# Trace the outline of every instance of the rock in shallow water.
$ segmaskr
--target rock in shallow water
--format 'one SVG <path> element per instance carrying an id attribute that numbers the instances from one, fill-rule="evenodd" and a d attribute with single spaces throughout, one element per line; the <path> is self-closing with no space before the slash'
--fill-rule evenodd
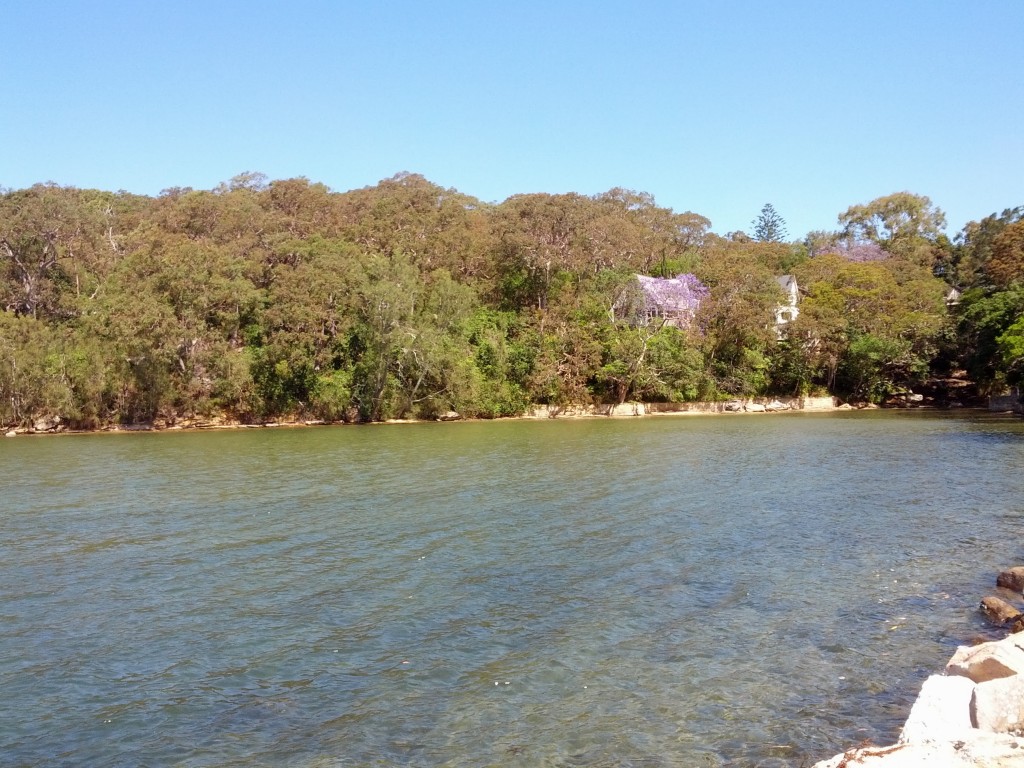
<path id="1" fill-rule="evenodd" d="M 982 599 L 980 606 L 986 617 L 990 621 L 999 625 L 1003 625 L 1012 622 L 1021 616 L 1021 612 L 1013 606 L 1000 598 L 992 596 L 987 596 Z"/>
<path id="2" fill-rule="evenodd" d="M 1007 588 L 1017 592 L 1024 592 L 1024 566 L 1017 566 L 1002 571 L 998 576 L 996 581 L 997 586 Z"/>

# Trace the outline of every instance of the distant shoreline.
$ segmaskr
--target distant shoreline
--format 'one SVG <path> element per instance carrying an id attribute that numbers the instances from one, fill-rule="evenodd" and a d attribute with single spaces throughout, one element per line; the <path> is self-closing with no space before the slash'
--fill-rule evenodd
<path id="1" fill-rule="evenodd" d="M 809 398 L 752 398 L 743 400 L 676 403 L 631 403 L 582 406 L 538 406 L 518 416 L 487 418 L 469 418 L 453 413 L 434 419 L 392 419 L 376 422 L 355 422 L 302 419 L 287 420 L 281 419 L 264 422 L 241 422 L 222 417 L 181 419 L 172 424 L 161 422 L 103 426 L 91 429 L 70 429 L 59 423 L 48 429 L 25 427 L 12 428 L 4 432 L 7 437 L 48 435 L 125 434 L 163 432 L 193 432 L 256 429 L 288 429 L 324 426 L 358 426 L 471 422 L 525 421 L 646 418 L 650 417 L 723 415 L 728 416 L 806 413 L 825 413 L 864 410 L 940 410 L 930 406 L 920 406 L 883 409 L 879 406 L 841 404 L 833 397 Z M 962 407 L 955 410 L 987 410 L 980 408 Z M 774 403 L 787 407 L 770 407 Z"/>

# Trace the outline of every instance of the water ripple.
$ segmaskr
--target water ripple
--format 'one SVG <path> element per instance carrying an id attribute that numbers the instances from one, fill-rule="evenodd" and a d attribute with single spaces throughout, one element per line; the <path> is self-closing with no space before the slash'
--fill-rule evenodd
<path id="1" fill-rule="evenodd" d="M 1023 554 L 1014 544 L 1024 509 L 1024 477 L 1004 468 L 1024 464 L 1024 427 L 1009 420 L 859 414 L 850 416 L 432 425 L 228 433 L 96 436 L 0 443 L 5 480 L 0 580 L 0 684 L 9 710 L 0 734 L 0 751 L 12 765 L 585 766 L 798 765 L 864 739 L 893 739 L 921 681 L 979 626 L 973 607 L 995 570 Z"/>

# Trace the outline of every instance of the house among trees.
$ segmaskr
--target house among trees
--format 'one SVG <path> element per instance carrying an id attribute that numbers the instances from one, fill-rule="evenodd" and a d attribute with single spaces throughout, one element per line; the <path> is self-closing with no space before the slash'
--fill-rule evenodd
<path id="1" fill-rule="evenodd" d="M 647 325 L 659 321 L 666 325 L 682 328 L 690 327 L 702 302 L 711 292 L 694 274 L 684 273 L 672 278 L 659 278 L 636 274 L 636 282 L 629 283 L 612 306 L 612 319 L 636 325 Z"/>
<path id="2" fill-rule="evenodd" d="M 795 320 L 799 315 L 798 303 L 799 299 L 799 290 L 796 278 L 792 275 L 782 275 L 775 278 L 785 295 L 784 301 L 775 308 L 775 324 L 778 337 L 782 338 L 784 334 L 783 330 L 785 325 Z"/>

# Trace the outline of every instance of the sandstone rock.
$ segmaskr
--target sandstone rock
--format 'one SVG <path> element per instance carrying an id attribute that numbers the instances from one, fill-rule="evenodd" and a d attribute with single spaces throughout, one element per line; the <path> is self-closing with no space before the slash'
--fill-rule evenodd
<path id="1" fill-rule="evenodd" d="M 764 404 L 750 403 L 745 406 L 745 410 L 748 412 L 765 412 L 766 408 Z"/>
<path id="2" fill-rule="evenodd" d="M 7 437 L 13 437 L 17 436 L 17 434 L 16 430 L 10 430 L 5 433 L 6 438 Z"/>
<path id="3" fill-rule="evenodd" d="M 1008 624 L 1021 616 L 1021 612 L 1013 606 L 998 597 L 991 596 L 987 596 L 982 599 L 980 607 L 988 620 L 996 624 L 1001 625 Z"/>
<path id="4" fill-rule="evenodd" d="M 744 405 L 742 401 L 734 400 L 736 401 L 731 401 L 725 404 L 725 410 L 731 412 L 738 412 L 744 410 Z"/>
<path id="5" fill-rule="evenodd" d="M 60 416 L 47 416 L 34 420 L 33 425 L 33 430 L 37 432 L 47 432 L 55 430 L 60 425 L 62 420 Z"/>
<path id="6" fill-rule="evenodd" d="M 1012 636 L 1003 640 L 985 643 L 975 646 L 960 646 L 945 668 L 946 675 L 962 676 L 978 683 L 1013 676 L 1024 672 L 1024 650 L 1021 646 L 1024 642 L 1022 636 Z"/>
<path id="7" fill-rule="evenodd" d="M 969 710 L 974 684 L 968 677 L 932 675 L 925 681 L 900 734 L 899 743 L 924 743 L 936 741 L 946 741 L 968 735 L 972 727 Z"/>
<path id="8" fill-rule="evenodd" d="M 975 686 L 970 705 L 971 719 L 976 728 L 997 733 L 1007 733 L 1015 735 L 1024 735 L 1024 677 L 1018 675 L 982 682 Z M 1024 754 L 1020 757 L 1024 762 Z"/>
<path id="9" fill-rule="evenodd" d="M 609 415 L 619 417 L 645 416 L 646 412 L 644 404 L 636 402 L 630 402 L 612 406 L 609 410 Z"/>
<path id="10" fill-rule="evenodd" d="M 1024 566 L 1017 566 L 1002 571 L 998 576 L 996 582 L 997 586 L 1007 588 L 1017 592 L 1024 592 Z"/>
<path id="11" fill-rule="evenodd" d="M 1024 635 L 1011 635 L 997 642 L 1009 647 L 1015 648 L 1023 653 L 1024 653 Z M 1022 615 L 1021 619 L 1024 619 Z"/>
<path id="12" fill-rule="evenodd" d="M 778 411 L 787 410 L 791 407 L 788 403 L 784 403 L 778 400 L 774 400 L 770 402 L 765 406 L 767 411 Z"/>
<path id="13" fill-rule="evenodd" d="M 463 417 L 456 411 L 451 410 L 437 417 L 439 421 L 454 421 L 459 420 Z"/>
<path id="14" fill-rule="evenodd" d="M 869 747 L 851 750 L 827 760 L 815 764 L 814 768 L 1018 768 L 1024 765 L 1024 739 L 1004 734 L 997 734 L 974 730 L 968 738 L 925 744 L 907 744 L 890 747 Z"/>
<path id="15" fill-rule="evenodd" d="M 926 680 L 906 722 L 898 743 L 888 747 L 860 747 L 815 764 L 814 768 L 923 768 L 929 766 L 948 768 L 1024 768 L 1024 673 L 1024 633 L 972 647 L 962 645 L 947 665 L 947 676 L 935 675 Z"/>

